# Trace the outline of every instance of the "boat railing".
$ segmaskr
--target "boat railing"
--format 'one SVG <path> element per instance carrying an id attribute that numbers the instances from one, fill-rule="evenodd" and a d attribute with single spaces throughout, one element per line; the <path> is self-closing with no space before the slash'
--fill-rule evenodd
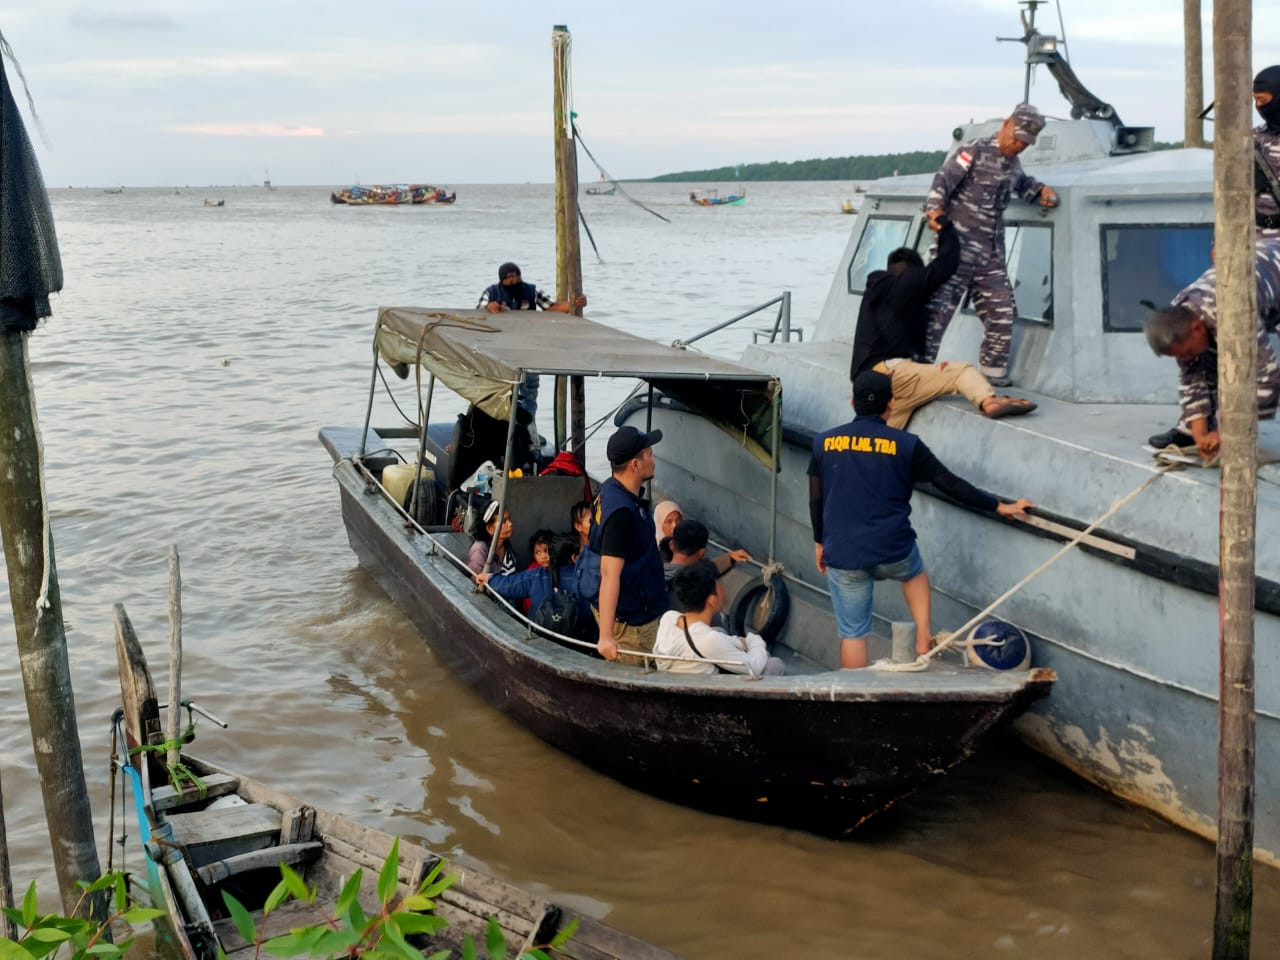
<path id="1" fill-rule="evenodd" d="M 372 491 L 376 491 L 402 518 L 406 527 L 424 536 L 432 544 L 428 554 L 443 556 L 468 575 L 472 572 L 465 559 L 452 552 L 435 534 L 445 531 L 430 529 L 424 526 L 400 503 L 392 496 L 368 467 L 358 459 L 352 459 L 351 464 L 359 473 L 363 474 Z M 597 644 L 556 632 L 533 622 L 520 610 L 494 591 L 486 587 L 480 588 L 524 626 L 529 636 L 540 635 L 588 653 L 597 650 Z M 619 647 L 619 654 L 645 659 L 645 661 L 692 662 L 706 663 L 718 666 L 740 666 L 735 662 L 704 658 L 658 654 L 651 651 L 635 650 Z M 759 679 L 758 674 L 734 674 L 745 679 Z"/>
<path id="2" fill-rule="evenodd" d="M 783 342 L 790 342 L 793 334 L 798 341 L 803 341 L 803 329 L 791 327 L 791 291 L 785 289 L 781 295 L 714 326 L 692 337 L 673 341 L 672 346 L 678 349 L 685 349 L 690 345 L 712 334 L 720 331 L 744 319 L 751 317 L 776 305 L 778 309 L 772 327 L 759 328 L 753 331 L 753 342 L 758 342 L 761 336 L 768 335 L 768 343 Z"/>

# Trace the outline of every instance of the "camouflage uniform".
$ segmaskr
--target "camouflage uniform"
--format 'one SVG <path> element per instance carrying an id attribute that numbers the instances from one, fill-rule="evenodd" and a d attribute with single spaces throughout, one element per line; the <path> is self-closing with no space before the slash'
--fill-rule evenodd
<path id="1" fill-rule="evenodd" d="M 1280 207 L 1271 192 L 1270 185 L 1261 171 L 1255 168 L 1255 212 L 1257 220 L 1257 236 L 1261 238 L 1280 238 Z M 1265 124 L 1253 129 L 1253 139 L 1267 163 L 1273 175 L 1280 181 L 1280 135 L 1269 132 Z"/>
<path id="2" fill-rule="evenodd" d="M 1206 418 L 1211 429 L 1215 429 L 1217 408 L 1217 348 L 1216 269 L 1211 268 L 1175 296 L 1171 304 L 1186 306 L 1207 326 L 1210 336 L 1210 346 L 1203 354 L 1187 359 L 1179 359 L 1180 377 L 1179 397 L 1182 427 L 1196 419 Z M 1257 389 L 1259 419 L 1274 419 L 1280 395 L 1280 368 L 1262 319 L 1280 306 L 1280 240 L 1260 239 L 1255 246 L 1255 266 L 1257 279 L 1258 341 Z"/>
<path id="3" fill-rule="evenodd" d="M 930 300 L 925 362 L 935 362 L 942 337 L 965 293 L 969 293 L 985 331 L 979 356 L 981 372 L 990 378 L 1006 377 L 1016 308 L 1005 262 L 1003 213 L 1014 193 L 1029 202 L 1036 199 L 1045 185 L 1024 173 L 1017 157 L 1004 157 L 997 144 L 997 134 L 963 144 L 950 154 L 935 177 L 925 205 L 926 213 L 939 209 L 952 221 L 962 241 L 960 268 Z M 1044 123 L 1037 110 L 1026 103 L 1014 110 L 1015 131 L 1021 127 L 1031 133 L 1028 141 L 1019 132 L 1018 139 L 1031 143 Z"/>

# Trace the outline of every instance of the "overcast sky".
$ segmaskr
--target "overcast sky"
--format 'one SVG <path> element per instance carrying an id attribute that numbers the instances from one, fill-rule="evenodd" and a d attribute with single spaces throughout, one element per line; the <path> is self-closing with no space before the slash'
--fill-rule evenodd
<path id="1" fill-rule="evenodd" d="M 48 185 L 156 185 L 254 183 L 269 175 L 278 184 L 416 181 L 444 183 L 549 181 L 551 177 L 552 24 L 565 23 L 573 34 L 574 105 L 585 142 L 615 177 L 636 177 L 738 163 L 944 148 L 956 123 L 1006 114 L 1022 94 L 1022 47 L 993 40 L 1020 34 L 1015 0 L 793 0 L 787 3 L 671 2 L 407 2 L 338 3 L 327 0 L 123 0 L 119 2 L 10 0 L 0 7 L 0 27 L 26 73 L 49 143 L 28 124 Z M 1061 0 L 1070 57 L 1083 82 L 1131 125 L 1154 125 L 1161 141 L 1182 138 L 1182 4 L 1176 0 Z M 1280 62 L 1280 0 L 1254 2 L 1254 66 Z M 1067 111 L 1052 79 L 1041 71 L 1031 97 L 1048 115 Z M 1212 78 L 1212 1 L 1205 0 L 1206 78 Z M 1042 32 L 1059 32 L 1055 6 L 1040 10 Z M 584 155 L 582 178 L 595 176 Z"/>

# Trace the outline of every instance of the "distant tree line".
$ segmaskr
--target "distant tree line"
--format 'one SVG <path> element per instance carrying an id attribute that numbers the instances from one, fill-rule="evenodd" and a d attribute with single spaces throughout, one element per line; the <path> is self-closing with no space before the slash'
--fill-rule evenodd
<path id="1" fill-rule="evenodd" d="M 892 176 L 936 172 L 946 155 L 946 150 L 823 158 L 787 162 L 751 163 L 704 170 L 675 172 L 650 178 L 650 182 L 692 182 L 843 180 L 869 180 Z M 1152 149 L 1159 150 L 1182 148 L 1182 141 L 1174 142 L 1156 142 Z"/>

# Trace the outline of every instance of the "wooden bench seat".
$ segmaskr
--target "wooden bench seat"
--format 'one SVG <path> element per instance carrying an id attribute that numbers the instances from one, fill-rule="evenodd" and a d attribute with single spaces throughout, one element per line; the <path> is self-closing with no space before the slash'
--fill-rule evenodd
<path id="1" fill-rule="evenodd" d="M 273 846 L 279 839 L 282 820 L 280 812 L 266 804 L 245 804 L 170 815 L 166 818 L 172 826 L 175 842 L 183 847 L 192 866 L 198 868 L 218 860 L 224 860 L 243 854 Z"/>

